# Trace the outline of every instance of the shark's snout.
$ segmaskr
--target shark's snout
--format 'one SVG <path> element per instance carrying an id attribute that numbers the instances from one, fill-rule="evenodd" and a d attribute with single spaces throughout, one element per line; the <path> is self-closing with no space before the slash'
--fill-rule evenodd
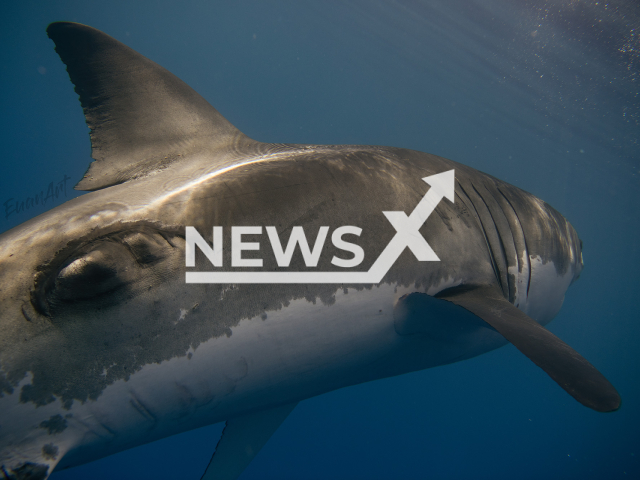
<path id="1" fill-rule="evenodd" d="M 583 256 L 583 243 L 582 239 L 579 239 L 579 249 L 577 253 L 576 269 L 576 273 L 574 279 L 574 281 L 578 279 L 579 278 L 584 267 Z"/>

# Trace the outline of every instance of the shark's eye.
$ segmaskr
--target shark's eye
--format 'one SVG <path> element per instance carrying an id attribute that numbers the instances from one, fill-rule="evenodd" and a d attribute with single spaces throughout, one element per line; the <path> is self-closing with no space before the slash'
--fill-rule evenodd
<path id="1" fill-rule="evenodd" d="M 35 309 L 41 313 L 50 316 L 58 309 L 81 302 L 82 308 L 103 307 L 116 303 L 124 297 L 130 297 L 143 290 L 149 290 L 155 283 L 170 274 L 178 263 L 184 241 L 176 235 L 163 233 L 149 227 L 137 227 L 109 233 L 87 241 L 70 251 L 64 252 L 64 258 L 54 259 L 36 278 L 35 287 L 32 293 L 32 303 Z"/>

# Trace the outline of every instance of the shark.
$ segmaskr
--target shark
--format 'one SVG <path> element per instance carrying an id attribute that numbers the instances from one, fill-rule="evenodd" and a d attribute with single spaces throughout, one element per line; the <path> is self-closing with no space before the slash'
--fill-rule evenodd
<path id="1" fill-rule="evenodd" d="M 275 144 L 256 141 L 241 133 L 204 99 L 170 72 L 99 30 L 77 23 L 55 22 L 47 30 L 77 92 L 90 130 L 93 161 L 76 188 L 87 192 L 0 235 L 0 478 L 43 480 L 54 472 L 204 425 L 227 422 L 202 480 L 237 478 L 299 401 L 339 388 L 468 359 L 511 343 L 582 405 L 603 413 L 619 409 L 619 393 L 595 367 L 544 327 L 559 312 L 567 288 L 580 276 L 583 266 L 581 241 L 571 224 L 549 204 L 522 190 L 467 166 L 427 153 L 383 146 Z"/>

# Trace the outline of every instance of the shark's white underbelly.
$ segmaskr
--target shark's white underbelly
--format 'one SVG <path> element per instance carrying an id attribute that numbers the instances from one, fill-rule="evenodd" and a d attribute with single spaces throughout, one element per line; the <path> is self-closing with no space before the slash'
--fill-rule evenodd
<path id="1" fill-rule="evenodd" d="M 42 446 L 49 444 L 56 447 L 63 458 L 58 467 L 73 466 L 164 437 L 261 409 L 297 401 L 353 384 L 441 364 L 476 355 L 500 346 L 504 339 L 484 332 L 454 347 L 422 336 L 400 336 L 394 327 L 393 307 L 400 297 L 415 290 L 410 287 L 384 284 L 360 290 L 344 289 L 336 290 L 334 303 L 311 302 L 305 299 L 292 300 L 289 305 L 266 315 L 242 320 L 231 329 L 231 335 L 212 338 L 190 349 L 187 354 L 154 364 L 148 364 L 125 380 L 118 380 L 107 387 L 97 399 L 75 403 L 66 411 L 59 400 L 43 406 L 18 402 L 21 386 L 32 382 L 29 375 L 12 394 L 0 399 L 0 425 L 7 431 L 20 431 L 11 424 L 28 422 L 34 425 L 28 438 L 14 439 L 16 456 L 42 456 Z M 67 427 L 64 431 L 51 434 L 39 424 L 56 415 L 64 417 Z M 190 322 L 190 310 L 187 305 L 176 314 L 176 322 Z M 25 451 L 26 444 L 33 445 L 34 452 Z M 552 317 L 555 312 L 545 312 L 544 317 Z M 33 436 L 43 437 L 34 443 Z M 540 318 L 545 324 L 551 318 Z"/>
<path id="2" fill-rule="evenodd" d="M 155 364 L 146 365 L 127 380 L 119 380 L 108 386 L 96 401 L 74 402 L 69 411 L 63 409 L 60 400 L 40 407 L 18 402 L 19 387 L 13 395 L 0 399 L 1 425 L 29 419 L 33 424 L 34 435 L 42 436 L 42 442 L 35 442 L 36 448 L 49 443 L 57 447 L 61 455 L 68 451 L 57 468 L 80 464 L 125 449 L 177 433 L 228 419 L 246 412 L 297 401 L 345 386 L 452 361 L 458 354 L 425 339 L 400 336 L 394 328 L 393 307 L 399 297 L 415 289 L 385 284 L 362 290 L 338 290 L 333 304 L 313 303 L 303 299 L 294 300 L 285 308 L 269 312 L 267 318 L 257 317 L 240 321 L 229 336 L 213 338 L 191 349 L 188 354 Z M 67 421 L 67 428 L 62 432 L 51 434 L 38 426 L 40 422 L 59 414 Z M 470 357 L 500 345 L 480 338 Z M 176 321 L 189 322 L 189 314 L 177 315 Z M 43 452 L 29 452 L 41 456 Z"/>
<path id="3" fill-rule="evenodd" d="M 116 451 L 172 434 L 224 420 L 250 411 L 299 400 L 368 379 L 372 375 L 367 366 L 387 357 L 391 360 L 403 339 L 395 332 L 393 324 L 393 306 L 396 299 L 407 292 L 388 285 L 357 291 L 338 291 L 332 306 L 299 298 L 281 310 L 269 312 L 266 318 L 258 317 L 242 320 L 232 330 L 231 335 L 211 339 L 190 350 L 187 355 L 145 366 L 126 381 L 120 380 L 106 388 L 98 399 L 81 405 L 76 401 L 71 409 L 70 430 L 84 431 L 82 445 L 62 462 L 75 464 L 94 456 L 93 450 L 105 448 Z M 189 322 L 188 314 L 178 321 Z M 96 451 L 95 456 L 105 455 Z"/>

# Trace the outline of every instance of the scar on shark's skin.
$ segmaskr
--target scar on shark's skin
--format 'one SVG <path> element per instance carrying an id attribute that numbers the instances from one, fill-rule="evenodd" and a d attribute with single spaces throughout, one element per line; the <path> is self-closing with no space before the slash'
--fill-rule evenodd
<path id="1" fill-rule="evenodd" d="M 91 191 L 0 235 L 0 470 L 5 479 L 45 480 L 53 470 L 72 467 L 138 445 L 204 425 L 226 421 L 225 429 L 202 480 L 237 478 L 299 401 L 347 386 L 468 359 L 511 342 L 581 404 L 598 411 L 614 411 L 621 405 L 618 393 L 600 372 L 544 327 L 559 311 L 567 288 L 580 276 L 583 267 L 581 243 L 575 230 L 560 213 L 535 196 L 474 169 L 434 155 L 400 148 L 356 145 L 290 145 L 258 142 L 241 133 L 191 88 L 163 68 L 100 31 L 75 23 L 55 22 L 46 29 L 77 91 L 90 131 L 93 161 L 76 189 Z M 250 227 L 265 234 L 250 240 L 259 250 L 240 245 L 241 259 L 260 259 L 262 267 L 234 267 L 233 228 Z M 325 234 L 311 266 L 299 240 L 285 253 L 293 235 Z M 352 251 L 331 236 L 344 226 L 356 240 Z M 211 261 L 203 249 L 218 241 L 222 258 Z M 199 284 L 192 273 L 204 273 L 212 283 Z M 217 283 L 221 273 L 240 280 Z M 357 267 L 349 263 L 348 252 L 358 256 Z M 198 246 L 186 232 L 199 231 Z M 289 283 L 293 277 L 307 283 Z"/>

